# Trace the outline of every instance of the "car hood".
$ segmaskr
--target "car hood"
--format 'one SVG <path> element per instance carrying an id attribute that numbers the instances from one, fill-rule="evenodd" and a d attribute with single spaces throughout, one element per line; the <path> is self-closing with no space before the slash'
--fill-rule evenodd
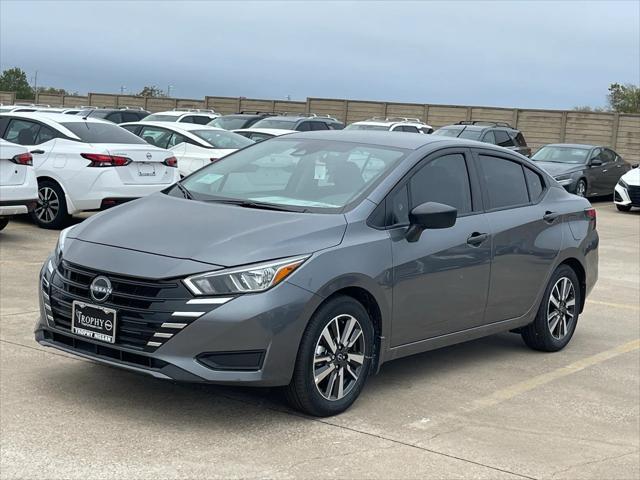
<path id="1" fill-rule="evenodd" d="M 573 164 L 561 163 L 538 161 L 534 161 L 535 165 L 536 165 L 544 170 L 552 176 L 556 176 L 581 171 L 585 169 L 585 165 L 579 164 Z"/>
<path id="2" fill-rule="evenodd" d="M 639 169 L 638 167 L 631 170 L 624 174 L 621 178 L 626 183 L 631 186 L 640 186 L 640 167 Z"/>
<path id="3" fill-rule="evenodd" d="M 227 204 L 209 203 L 172 197 L 160 192 L 147 197 L 107 210 L 84 221 L 69 232 L 68 237 L 89 242 L 175 258 L 192 260 L 227 267 L 310 253 L 337 245 L 341 242 L 346 228 L 346 220 L 343 214 L 325 214 L 286 212 L 247 208 Z"/>

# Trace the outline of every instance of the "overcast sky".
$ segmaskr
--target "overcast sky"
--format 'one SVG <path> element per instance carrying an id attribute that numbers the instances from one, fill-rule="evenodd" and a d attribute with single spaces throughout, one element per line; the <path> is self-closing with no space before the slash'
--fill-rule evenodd
<path id="1" fill-rule="evenodd" d="M 39 85 L 60 87 L 77 92 L 119 92 L 122 85 L 131 94 L 152 83 L 163 89 L 172 84 L 172 96 L 195 98 L 211 95 L 304 99 L 308 96 L 434 103 L 509 106 L 532 108 L 571 108 L 578 105 L 604 105 L 609 83 L 640 83 L 640 1 L 542 2 L 511 1 L 385 2 L 297 2 L 61 1 L 0 0 L 0 69 L 18 66 L 27 71 L 30 82 L 37 69 Z"/>

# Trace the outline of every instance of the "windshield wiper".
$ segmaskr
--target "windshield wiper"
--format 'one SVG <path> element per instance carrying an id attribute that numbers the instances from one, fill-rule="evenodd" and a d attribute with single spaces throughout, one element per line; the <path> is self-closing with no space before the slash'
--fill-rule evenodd
<path id="1" fill-rule="evenodd" d="M 213 198 L 205 201 L 212 203 L 218 203 L 229 204 L 238 206 L 246 208 L 250 208 L 270 210 L 278 211 L 297 212 L 302 213 L 306 212 L 306 209 L 298 209 L 274 204 L 268 203 L 259 202 L 248 200 L 237 199 L 221 198 Z"/>
<path id="2" fill-rule="evenodd" d="M 174 184 L 178 187 L 186 199 L 193 199 L 193 195 L 191 193 L 186 187 L 182 185 L 180 181 L 179 181 Z"/>

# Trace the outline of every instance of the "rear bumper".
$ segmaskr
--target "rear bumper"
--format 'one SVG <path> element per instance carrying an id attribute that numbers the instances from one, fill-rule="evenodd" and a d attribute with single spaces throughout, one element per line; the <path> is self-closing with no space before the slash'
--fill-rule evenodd
<path id="1" fill-rule="evenodd" d="M 29 213 L 34 209 L 37 204 L 37 198 L 31 198 L 24 200 L 20 200 L 0 201 L 0 216 L 9 216 Z"/>
<path id="2" fill-rule="evenodd" d="M 127 185 L 115 183 L 110 185 L 96 185 L 95 189 L 87 192 L 81 196 L 68 191 L 65 197 L 69 213 L 72 214 L 81 211 L 101 210 L 110 206 L 153 194 L 169 186 L 171 184 L 141 185 Z M 115 204 L 109 205 L 102 204 L 106 200 L 113 200 Z"/>

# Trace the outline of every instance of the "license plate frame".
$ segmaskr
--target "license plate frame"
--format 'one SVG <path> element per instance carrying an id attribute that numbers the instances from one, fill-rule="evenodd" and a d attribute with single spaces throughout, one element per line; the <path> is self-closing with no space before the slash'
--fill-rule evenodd
<path id="1" fill-rule="evenodd" d="M 156 170 L 154 162 L 136 162 L 138 170 L 139 177 L 156 177 Z"/>
<path id="2" fill-rule="evenodd" d="M 71 331 L 73 334 L 111 344 L 115 343 L 116 339 L 117 315 L 117 310 L 93 304 L 77 301 L 73 301 L 72 306 Z"/>

